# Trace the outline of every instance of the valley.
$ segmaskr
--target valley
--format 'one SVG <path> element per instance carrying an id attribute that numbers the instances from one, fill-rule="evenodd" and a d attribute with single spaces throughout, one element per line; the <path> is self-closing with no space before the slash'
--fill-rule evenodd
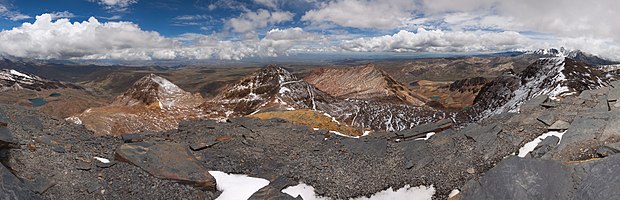
<path id="1" fill-rule="evenodd" d="M 371 196 L 404 188 L 411 192 L 432 192 L 426 199 L 467 199 L 504 198 L 511 195 L 532 198 L 569 198 L 572 194 L 594 199 L 591 178 L 601 176 L 598 171 L 579 171 L 584 167 L 617 165 L 617 127 L 613 124 L 617 114 L 619 87 L 615 70 L 609 69 L 608 63 L 582 53 L 551 49 L 506 56 L 454 57 L 366 63 L 336 63 L 310 66 L 278 65 L 155 67 L 118 66 L 106 67 L 83 66 L 85 70 L 68 74 L 46 64 L 24 63 L 12 69 L 6 60 L 0 73 L 0 107 L 2 164 L 0 173 L 11 178 L 4 181 L 2 192 L 15 192 L 19 199 L 96 198 L 175 198 L 179 195 L 202 199 L 214 199 L 227 195 L 219 172 L 247 175 L 266 183 L 248 194 L 249 199 L 348 199 Z M 534 193 L 527 189 L 557 179 L 561 184 L 550 188 L 551 193 Z M 543 176 L 543 181 L 522 183 L 523 191 L 507 180 L 521 181 L 523 175 L 535 179 Z M 284 191 L 301 184 L 305 185 L 300 197 Z M 541 172 L 561 174 L 549 179 Z M 565 178 L 567 173 L 582 179 Z M 616 191 L 602 191 L 608 196 Z"/>

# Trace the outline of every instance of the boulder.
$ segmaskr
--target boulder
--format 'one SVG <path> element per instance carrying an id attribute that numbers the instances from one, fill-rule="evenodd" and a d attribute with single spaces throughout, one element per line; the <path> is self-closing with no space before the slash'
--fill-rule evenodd
<path id="1" fill-rule="evenodd" d="M 559 120 L 555 122 L 549 127 L 548 128 L 549 131 L 559 131 L 566 130 L 570 127 L 570 123 L 569 123 L 565 121 Z"/>
<path id="2" fill-rule="evenodd" d="M 199 188 L 212 191 L 216 191 L 216 181 L 209 173 L 195 158 L 189 151 L 187 146 L 175 143 L 167 142 L 140 142 L 136 143 L 127 143 L 120 146 L 116 151 L 116 159 L 122 161 L 131 163 L 141 168 L 150 174 L 158 178 L 171 180 L 195 186 Z"/>
<path id="3" fill-rule="evenodd" d="M 554 114 L 550 112 L 547 112 L 537 118 L 537 120 L 541 122 L 547 126 L 551 126 L 555 121 L 556 118 Z"/>
<path id="4" fill-rule="evenodd" d="M 9 169 L 4 166 L 5 165 L 0 164 L 0 199 L 17 200 L 26 199 L 33 200 L 42 199 L 41 196 L 32 191 L 28 185 L 27 185 L 21 180 L 11 173 Z"/>
<path id="5" fill-rule="evenodd" d="M 619 153 L 620 153 L 620 143 L 613 143 L 611 144 L 607 144 L 602 146 L 598 148 L 596 152 L 599 156 L 604 157 L 605 157 Z"/>

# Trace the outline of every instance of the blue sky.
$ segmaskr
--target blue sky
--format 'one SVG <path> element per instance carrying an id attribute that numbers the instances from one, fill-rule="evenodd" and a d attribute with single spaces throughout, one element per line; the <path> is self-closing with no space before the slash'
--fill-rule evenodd
<path id="1" fill-rule="evenodd" d="M 557 47 L 563 46 L 572 49 L 580 49 L 609 58 L 620 59 L 616 52 L 620 49 L 619 40 L 620 22 L 605 20 L 616 18 L 614 9 L 620 6 L 617 1 L 603 0 L 592 3 L 576 0 L 551 0 L 547 1 L 525 0 L 278 0 L 251 0 L 241 1 L 219 0 L 11 0 L 0 0 L 0 55 L 44 59 L 104 59 L 137 60 L 212 59 L 236 60 L 251 57 L 271 57 L 309 53 L 377 52 L 418 53 L 481 53 Z"/>

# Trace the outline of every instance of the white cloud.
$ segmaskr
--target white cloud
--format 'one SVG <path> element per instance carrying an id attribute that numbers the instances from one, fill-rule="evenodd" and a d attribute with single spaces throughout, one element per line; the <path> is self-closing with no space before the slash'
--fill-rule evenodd
<path id="1" fill-rule="evenodd" d="M 301 19 L 307 21 L 317 24 L 331 23 L 345 27 L 391 29 L 407 25 L 406 22 L 411 20 L 413 11 L 416 7 L 416 1 L 408 0 L 336 0 L 321 4 L 320 8 L 306 12 Z"/>
<path id="2" fill-rule="evenodd" d="M 254 56 L 276 56 L 286 54 L 290 51 L 303 49 L 306 44 L 313 43 L 322 39 L 318 34 L 308 33 L 301 28 L 275 29 L 267 32 L 265 37 L 261 39 L 256 38 L 251 40 L 235 41 L 222 40 L 213 35 L 191 34 L 185 34 L 175 38 L 166 38 L 155 32 L 141 30 L 137 25 L 130 22 L 112 22 L 102 23 L 93 17 L 86 21 L 73 23 L 68 19 L 53 20 L 50 14 L 37 15 L 35 23 L 24 23 L 22 26 L 0 32 L 0 54 L 21 57 L 44 59 L 106 59 L 129 60 L 178 59 L 212 59 L 237 60 Z"/>
<path id="3" fill-rule="evenodd" d="M 55 58 L 78 58 L 95 54 L 105 54 L 111 52 L 120 52 L 130 49 L 141 49 L 168 48 L 176 45 L 176 42 L 161 36 L 155 32 L 142 31 L 137 25 L 129 22 L 115 22 L 101 23 L 92 16 L 88 21 L 71 23 L 68 19 L 60 19 L 52 22 L 52 15 L 48 14 L 44 14 L 36 17 L 35 23 L 24 23 L 22 26 L 0 32 L 0 51 L 5 54 L 19 57 L 40 58 L 44 59 Z"/>
<path id="4" fill-rule="evenodd" d="M 253 12 L 252 11 L 244 13 L 240 16 L 236 18 L 228 19 L 227 24 L 236 32 L 241 33 L 245 33 L 253 31 L 260 28 L 264 28 L 270 25 L 278 24 L 279 23 L 289 21 L 293 19 L 294 14 L 290 12 L 286 12 L 278 11 L 272 12 L 262 9 Z"/>
<path id="5" fill-rule="evenodd" d="M 18 21 L 31 18 L 30 16 L 23 14 L 19 12 L 10 10 L 7 6 L 0 4 L 0 16 L 2 16 L 12 21 Z"/>
<path id="6" fill-rule="evenodd" d="M 278 8 L 276 0 L 254 0 L 255 3 L 265 6 L 269 8 L 277 9 Z"/>
<path id="7" fill-rule="evenodd" d="M 439 30 L 427 30 L 420 27 L 416 33 L 403 30 L 393 35 L 389 35 L 377 37 L 369 37 L 343 41 L 342 48 L 348 51 L 371 52 L 467 52 L 492 52 L 521 49 L 532 42 L 530 39 L 516 32 L 504 31 L 506 32 L 484 32 L 480 31 L 470 32 L 446 32 Z"/>
<path id="8" fill-rule="evenodd" d="M 72 18 L 76 16 L 72 13 L 67 11 L 62 11 L 64 12 L 58 12 L 48 13 L 51 15 L 52 19 L 67 18 Z"/>
<path id="9" fill-rule="evenodd" d="M 115 11 L 124 11 L 132 4 L 134 4 L 138 2 L 138 0 L 90 0 L 96 2 L 101 5 L 102 5 L 107 9 Z"/>

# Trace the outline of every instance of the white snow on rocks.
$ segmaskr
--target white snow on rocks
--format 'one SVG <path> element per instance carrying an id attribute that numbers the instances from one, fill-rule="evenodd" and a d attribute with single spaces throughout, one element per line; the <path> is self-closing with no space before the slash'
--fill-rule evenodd
<path id="1" fill-rule="evenodd" d="M 425 140 L 425 141 L 429 139 L 434 135 L 437 133 L 433 132 L 428 132 L 430 133 L 426 133 L 426 137 L 424 138 L 419 138 L 414 140 Z"/>
<path id="2" fill-rule="evenodd" d="M 460 192 L 460 190 L 456 189 L 452 190 L 449 194 L 448 197 L 451 198 L 459 194 Z"/>
<path id="3" fill-rule="evenodd" d="M 209 171 L 210 174 L 216 179 L 217 189 L 223 193 L 215 200 L 242 200 L 247 199 L 253 195 L 256 192 L 270 183 L 269 181 L 264 179 L 251 177 L 244 175 L 228 174 L 223 172 L 217 171 Z"/>
<path id="4" fill-rule="evenodd" d="M 93 158 L 101 162 L 102 163 L 107 163 L 105 164 L 110 163 L 110 160 L 105 158 L 103 158 L 99 157 L 95 157 Z"/>
<path id="5" fill-rule="evenodd" d="M 349 200 L 382 200 L 386 199 L 395 200 L 430 200 L 436 191 L 432 185 L 428 187 L 424 186 L 412 187 L 406 184 L 403 188 L 396 190 L 389 188 L 383 191 L 374 194 L 370 197 L 364 197 L 352 198 Z M 305 184 L 301 182 L 299 185 L 288 187 L 281 191 L 292 196 L 292 197 L 296 197 L 299 195 L 305 200 L 326 200 L 331 198 L 317 196 L 315 192 L 313 187 Z"/>
<path id="6" fill-rule="evenodd" d="M 519 149 L 518 157 L 524 157 L 530 152 L 534 150 L 535 148 L 541 141 L 550 136 L 555 136 L 561 139 L 560 140 L 558 143 L 558 145 L 561 141 L 563 135 L 566 131 L 561 132 L 555 131 L 550 131 L 536 138 L 530 142 L 526 143 L 524 146 Z"/>

